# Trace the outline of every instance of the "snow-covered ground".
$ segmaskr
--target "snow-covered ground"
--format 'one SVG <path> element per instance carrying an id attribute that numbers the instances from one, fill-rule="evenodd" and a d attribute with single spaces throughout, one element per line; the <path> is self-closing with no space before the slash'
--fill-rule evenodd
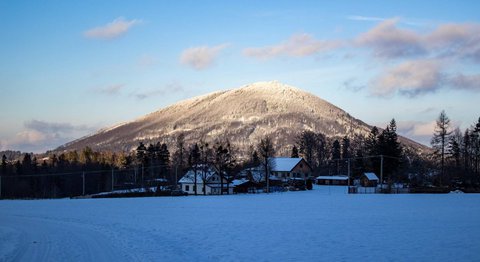
<path id="1" fill-rule="evenodd" d="M 315 187 L 313 191 L 292 192 L 251 195 L 168 197 L 117 199 L 104 199 L 0 201 L 0 261 L 476 261 L 480 260 L 480 194 L 415 195 L 411 194 L 393 195 L 347 195 L 341 187 Z"/>

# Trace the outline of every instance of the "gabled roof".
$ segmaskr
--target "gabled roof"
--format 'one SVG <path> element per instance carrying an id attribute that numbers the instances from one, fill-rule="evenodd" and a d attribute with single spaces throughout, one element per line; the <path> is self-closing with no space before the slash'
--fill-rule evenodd
<path id="1" fill-rule="evenodd" d="M 379 181 L 379 178 L 374 174 L 376 173 L 372 173 L 371 172 L 367 173 L 364 173 L 364 175 L 368 180 L 373 181 Z"/>
<path id="2" fill-rule="evenodd" d="M 279 157 L 274 157 L 269 159 L 272 161 L 272 170 L 270 171 L 277 172 L 289 172 L 293 170 L 297 164 L 298 164 L 304 159 L 302 158 L 297 158 Z"/>
<path id="3" fill-rule="evenodd" d="M 213 176 L 217 174 L 217 171 L 211 166 L 198 165 L 197 168 L 197 175 L 196 173 L 197 179 L 197 183 L 201 183 L 203 182 L 202 178 L 206 178 L 206 182 L 211 180 Z M 177 182 L 182 183 L 194 183 L 195 178 L 195 174 L 194 170 L 191 169 Z"/>

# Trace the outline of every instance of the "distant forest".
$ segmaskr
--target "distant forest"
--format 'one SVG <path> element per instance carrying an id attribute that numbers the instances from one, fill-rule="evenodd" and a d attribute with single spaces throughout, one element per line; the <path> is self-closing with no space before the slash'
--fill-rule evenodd
<path id="1" fill-rule="evenodd" d="M 258 141 L 252 141 L 248 156 L 241 156 L 236 153 L 235 146 L 228 141 L 199 141 L 193 144 L 185 144 L 183 135 L 179 135 L 176 140 L 175 148 L 168 148 L 166 144 L 158 142 L 146 145 L 140 142 L 136 150 L 129 152 L 97 152 L 88 147 L 80 151 L 58 152 L 48 152 L 42 155 L 12 151 L 1 152 L 2 158 L 0 170 L 1 179 L 0 198 L 44 198 L 71 197 L 120 189 L 145 188 L 174 185 L 188 169 L 200 164 L 209 164 L 226 173 L 229 180 L 233 180 L 240 170 L 261 165 L 276 155 L 270 138 L 266 137 Z M 441 187 L 458 188 L 468 191 L 478 191 L 480 187 L 480 120 L 464 131 L 457 128 L 452 130 L 450 120 L 443 110 L 437 120 L 431 143 L 433 149 L 431 153 L 421 155 L 408 147 L 402 146 L 398 140 L 396 123 L 394 119 L 381 131 L 374 126 L 367 136 L 328 138 L 323 134 L 310 131 L 303 131 L 296 136 L 296 141 L 289 149 L 291 157 L 303 157 L 312 167 L 314 176 L 325 175 L 349 175 L 353 178 L 359 178 L 363 172 L 374 172 L 379 175 L 383 166 L 383 180 L 387 183 L 400 183 L 407 184 L 411 187 Z"/>

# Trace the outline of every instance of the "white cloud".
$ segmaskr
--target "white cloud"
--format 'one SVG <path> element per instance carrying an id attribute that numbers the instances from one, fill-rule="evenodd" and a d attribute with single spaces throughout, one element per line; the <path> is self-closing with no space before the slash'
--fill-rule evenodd
<path id="1" fill-rule="evenodd" d="M 228 46 L 228 44 L 221 44 L 213 47 L 205 46 L 195 47 L 189 48 L 183 51 L 180 57 L 180 62 L 185 65 L 187 65 L 197 70 L 203 70 L 211 67 L 214 63 L 220 52 Z"/>
<path id="2" fill-rule="evenodd" d="M 464 24 L 445 24 L 441 25 L 435 30 L 425 37 L 425 42 L 431 49 L 435 50 L 444 56 L 455 56 L 461 58 L 471 59 L 476 62 L 480 62 L 480 24 L 466 23 Z"/>
<path id="3" fill-rule="evenodd" d="M 462 89 L 474 91 L 480 91 L 480 74 L 470 75 L 466 75 L 459 73 L 449 78 L 448 81 L 452 88 L 458 89 Z"/>
<path id="4" fill-rule="evenodd" d="M 131 20 L 126 20 L 122 17 L 119 17 L 108 24 L 90 29 L 84 32 L 84 36 L 88 38 L 97 39 L 113 39 L 121 36 L 128 32 L 132 27 L 141 23 L 143 21 L 135 19 Z"/>
<path id="5" fill-rule="evenodd" d="M 69 123 L 61 123 L 49 122 L 38 120 L 32 120 L 24 123 L 24 129 L 12 137 L 1 141 L 1 149 L 4 150 L 8 149 L 39 153 L 51 150 L 74 139 L 95 131 L 95 129 L 87 126 L 76 126 Z"/>
<path id="6" fill-rule="evenodd" d="M 140 100 L 141 100 L 152 97 L 157 96 L 183 92 L 184 90 L 183 86 L 179 83 L 177 82 L 173 82 L 168 84 L 161 88 L 154 89 L 147 91 L 132 93 L 131 96 L 132 96 Z"/>
<path id="7" fill-rule="evenodd" d="M 399 134 L 403 136 L 408 137 L 416 141 L 424 144 L 429 146 L 432 135 L 433 135 L 436 124 L 435 120 L 429 122 L 413 121 L 403 121 L 397 122 L 397 130 Z"/>
<path id="8" fill-rule="evenodd" d="M 404 62 L 392 68 L 385 70 L 382 74 L 372 81 L 370 90 L 374 96 L 390 96 L 398 92 L 403 95 L 414 96 L 425 93 L 433 92 L 442 87 L 445 77 L 441 72 L 442 66 L 441 62 L 434 60 L 416 60 Z"/>
<path id="9" fill-rule="evenodd" d="M 315 39 L 312 35 L 308 34 L 297 34 L 292 36 L 287 40 L 279 44 L 266 47 L 259 47 L 247 48 L 243 50 L 244 55 L 261 59 L 268 59 L 280 56 L 301 57 L 312 55 L 330 50 L 337 48 L 341 45 L 340 41 L 320 40 Z"/>
<path id="10" fill-rule="evenodd" d="M 414 56 L 426 54 L 426 50 L 423 45 L 422 38 L 414 31 L 398 28 L 397 24 L 399 20 L 397 17 L 392 19 L 388 19 L 380 23 L 372 29 L 358 36 L 354 41 L 357 45 L 370 48 L 373 50 L 373 54 L 377 57 L 384 58 L 403 58 L 409 56 Z"/>

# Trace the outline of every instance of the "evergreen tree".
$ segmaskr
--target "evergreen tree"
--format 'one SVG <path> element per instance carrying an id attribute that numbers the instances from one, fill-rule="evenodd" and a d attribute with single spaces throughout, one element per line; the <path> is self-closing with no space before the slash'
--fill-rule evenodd
<path id="1" fill-rule="evenodd" d="M 7 175 L 7 158 L 5 154 L 4 153 L 2 157 L 1 168 L 1 174 L 3 175 Z"/>
<path id="2" fill-rule="evenodd" d="M 472 136 L 471 140 L 472 148 L 472 155 L 474 158 L 474 165 L 473 169 L 475 173 L 476 174 L 477 174 L 476 178 L 477 182 L 479 180 L 478 176 L 480 169 L 480 118 L 479 118 L 477 123 L 474 124 L 472 128 Z"/>
<path id="3" fill-rule="evenodd" d="M 339 175 L 340 169 L 339 171 L 340 166 L 339 162 L 341 157 L 341 146 L 339 141 L 335 139 L 332 145 L 332 159 L 334 162 L 336 171 L 336 175 Z"/>
<path id="4" fill-rule="evenodd" d="M 342 140 L 342 159 L 347 159 L 351 157 L 350 148 L 350 139 L 346 136 L 344 136 Z"/>
<path id="5" fill-rule="evenodd" d="M 185 142 L 185 137 L 183 133 L 181 133 L 181 134 L 177 136 L 175 146 L 176 144 L 175 152 L 173 156 L 173 160 L 172 161 L 175 168 L 175 172 L 179 172 L 177 171 L 183 172 L 185 168 L 186 163 Z"/>
<path id="6" fill-rule="evenodd" d="M 298 148 L 294 145 L 292 149 L 291 156 L 291 158 L 299 158 L 299 155 Z"/>
<path id="7" fill-rule="evenodd" d="M 296 143 L 298 146 L 298 150 L 299 152 L 308 163 L 314 167 L 315 165 L 314 161 L 316 144 L 317 144 L 316 134 L 314 132 L 310 131 L 303 131 L 296 139 Z"/>
<path id="8" fill-rule="evenodd" d="M 462 143 L 463 145 L 463 138 L 461 132 L 459 128 L 456 128 L 450 137 L 449 142 L 447 148 L 447 153 L 450 159 L 452 159 L 454 163 L 454 167 L 458 170 L 460 168 L 462 151 L 461 148 Z"/>
<path id="9" fill-rule="evenodd" d="M 260 159 L 258 154 L 256 150 L 253 150 L 252 154 L 251 155 L 251 159 L 250 161 L 252 166 L 254 167 L 258 167 L 260 164 Z"/>
<path id="10" fill-rule="evenodd" d="M 164 177 L 164 178 L 167 176 L 170 164 L 170 153 L 166 144 L 164 143 L 162 144 L 161 145 L 158 154 L 158 163 L 160 167 L 160 175 Z"/>
<path id="11" fill-rule="evenodd" d="M 333 144 L 332 145 L 332 159 L 335 160 L 340 160 L 341 158 L 341 149 L 340 142 L 338 140 L 334 140 Z"/>
<path id="12" fill-rule="evenodd" d="M 387 127 L 383 130 L 378 139 L 377 152 L 382 156 L 384 160 L 383 165 L 383 173 L 387 176 L 389 181 L 392 182 L 393 176 L 400 165 L 401 161 L 402 153 L 402 149 L 400 144 L 398 141 L 398 136 L 396 132 L 397 128 L 396 126 L 396 122 L 393 118 Z"/>
<path id="13" fill-rule="evenodd" d="M 144 181 L 145 165 L 146 167 L 147 159 L 147 149 L 143 143 L 144 142 L 139 142 L 139 145 L 136 150 L 136 164 L 141 166 L 141 171 L 140 169 L 141 175 L 142 180 L 141 182 L 143 186 Z"/>
<path id="14" fill-rule="evenodd" d="M 443 110 L 436 121 L 436 124 L 433 136 L 431 142 L 431 144 L 434 149 L 434 155 L 438 158 L 440 158 L 441 173 L 440 176 L 440 184 L 442 184 L 445 173 L 445 161 L 446 149 L 451 132 L 450 129 L 450 120 L 446 114 Z"/>
<path id="15" fill-rule="evenodd" d="M 320 133 L 316 133 L 315 138 L 316 145 L 315 146 L 315 155 L 316 161 L 310 164 L 314 167 L 316 167 L 314 166 L 320 167 L 324 165 L 328 160 L 327 141 L 326 136 Z"/>

